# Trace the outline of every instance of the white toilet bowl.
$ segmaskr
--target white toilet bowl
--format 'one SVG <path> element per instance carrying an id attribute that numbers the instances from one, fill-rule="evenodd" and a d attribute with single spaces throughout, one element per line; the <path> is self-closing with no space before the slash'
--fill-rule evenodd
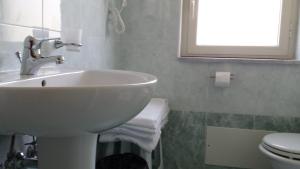
<path id="1" fill-rule="evenodd" d="M 275 134 L 270 134 L 265 136 L 262 141 L 262 142 L 259 146 L 260 151 L 269 158 L 272 165 L 273 169 L 300 169 L 300 134 L 284 133 L 273 133 Z"/>

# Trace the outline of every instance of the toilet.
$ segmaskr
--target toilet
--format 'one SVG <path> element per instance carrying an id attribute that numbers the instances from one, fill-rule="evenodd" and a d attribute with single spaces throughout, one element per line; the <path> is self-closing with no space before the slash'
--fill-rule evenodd
<path id="1" fill-rule="evenodd" d="M 260 143 L 259 147 L 260 151 L 266 156 L 267 156 L 270 161 L 273 168 L 274 169 L 300 169 L 300 134 L 290 133 L 275 133 L 267 135 L 263 138 L 261 145 Z"/>

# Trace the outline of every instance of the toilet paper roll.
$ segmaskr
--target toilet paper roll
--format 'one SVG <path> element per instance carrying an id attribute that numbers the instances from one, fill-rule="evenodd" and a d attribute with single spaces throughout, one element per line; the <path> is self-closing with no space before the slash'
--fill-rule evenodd
<path id="1" fill-rule="evenodd" d="M 82 29 L 66 28 L 62 31 L 61 37 L 62 35 L 62 38 L 61 38 L 64 43 L 69 43 L 82 44 Z M 66 49 L 67 51 L 80 52 L 80 47 L 76 46 L 73 46 L 69 45 L 71 46 L 66 46 Z"/>
<path id="2" fill-rule="evenodd" d="M 218 87 L 228 87 L 230 86 L 231 74 L 230 72 L 216 72 L 215 77 L 215 86 Z"/>

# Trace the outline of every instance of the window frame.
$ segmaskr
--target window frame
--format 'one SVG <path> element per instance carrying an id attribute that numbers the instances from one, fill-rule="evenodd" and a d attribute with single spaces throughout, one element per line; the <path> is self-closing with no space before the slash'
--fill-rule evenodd
<path id="1" fill-rule="evenodd" d="M 279 46 L 278 47 L 256 46 L 197 46 L 196 41 L 198 0 L 181 0 L 181 28 L 180 51 L 180 57 L 202 57 L 225 58 L 238 58 L 261 59 L 280 59 L 287 60 L 295 58 L 295 52 L 297 31 L 298 21 L 297 23 L 298 15 L 298 4 L 297 0 L 283 0 L 283 6 L 281 22 Z"/>

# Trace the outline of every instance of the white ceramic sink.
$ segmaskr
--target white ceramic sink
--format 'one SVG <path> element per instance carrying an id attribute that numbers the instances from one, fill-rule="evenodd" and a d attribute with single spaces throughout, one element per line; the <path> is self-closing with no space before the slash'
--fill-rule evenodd
<path id="1" fill-rule="evenodd" d="M 89 158 L 94 158 L 94 153 L 95 145 L 96 135 L 91 133 L 97 133 L 121 124 L 130 119 L 140 112 L 149 101 L 151 97 L 157 81 L 156 77 L 148 74 L 126 71 L 106 70 L 108 71 L 80 71 L 26 79 L 2 83 L 0 83 L 0 133 L 23 133 L 38 136 L 39 154 L 39 169 L 53 168 L 74 169 L 88 169 L 93 168 L 94 162 Z M 58 164 L 61 157 L 71 156 L 67 153 L 73 153 L 74 147 L 79 151 L 81 146 L 82 151 L 80 151 L 82 158 L 81 160 L 86 162 L 72 166 L 78 156 L 67 159 L 62 159 L 60 168 Z"/>
<path id="2" fill-rule="evenodd" d="M 80 72 L 67 73 L 43 77 L 34 78 L 0 84 L 0 105 L 1 109 L 0 120 L 0 132 L 11 132 L 24 133 L 39 136 L 61 136 L 77 134 L 83 131 L 98 132 L 118 125 L 128 120 L 137 114 L 149 101 L 157 79 L 152 75 L 141 73 L 125 71 L 78 71 Z M 42 87 L 42 83 L 45 83 L 45 87 Z"/>

